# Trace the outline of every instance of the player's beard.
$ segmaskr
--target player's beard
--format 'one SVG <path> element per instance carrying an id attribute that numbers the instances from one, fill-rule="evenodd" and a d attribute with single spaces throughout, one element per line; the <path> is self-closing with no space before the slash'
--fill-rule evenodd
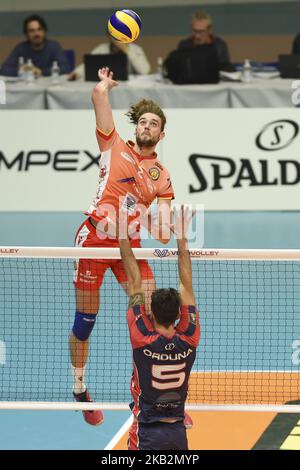
<path id="1" fill-rule="evenodd" d="M 156 145 L 159 141 L 159 138 L 152 137 L 148 134 L 146 135 L 146 139 L 143 135 L 143 132 L 142 135 L 137 134 L 136 137 L 136 142 L 138 146 L 140 149 L 145 148 L 150 148 L 156 146 Z"/>

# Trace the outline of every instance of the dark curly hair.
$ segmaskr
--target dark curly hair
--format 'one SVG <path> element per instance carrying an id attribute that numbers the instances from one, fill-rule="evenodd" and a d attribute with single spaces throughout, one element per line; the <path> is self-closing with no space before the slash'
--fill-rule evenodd
<path id="1" fill-rule="evenodd" d="M 130 120 L 133 124 L 137 125 L 140 118 L 143 114 L 148 113 L 152 113 L 160 117 L 162 124 L 162 129 L 161 129 L 163 132 L 166 122 L 166 117 L 160 106 L 155 103 L 154 101 L 150 100 L 142 99 L 137 103 L 131 106 L 129 110 L 126 114 L 130 119 Z"/>
<path id="2" fill-rule="evenodd" d="M 37 21 L 42 29 L 46 32 L 47 32 L 48 28 L 46 23 L 44 19 L 41 16 L 37 15 L 32 15 L 24 19 L 23 24 L 23 33 L 26 34 L 27 34 L 28 24 L 33 21 Z"/>
<path id="3" fill-rule="evenodd" d="M 156 321 L 161 325 L 167 328 L 171 325 L 175 323 L 179 313 L 180 303 L 180 299 L 179 294 L 177 290 L 173 288 L 165 288 L 161 289 L 158 289 L 152 293 L 151 302 L 151 309 Z"/>

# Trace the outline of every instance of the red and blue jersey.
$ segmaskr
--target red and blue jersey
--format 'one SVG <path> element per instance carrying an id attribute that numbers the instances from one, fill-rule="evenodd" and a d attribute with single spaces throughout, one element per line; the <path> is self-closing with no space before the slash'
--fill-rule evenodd
<path id="1" fill-rule="evenodd" d="M 131 391 L 134 401 L 130 406 L 134 415 L 140 423 L 148 423 L 155 422 L 165 419 L 184 419 L 184 407 L 187 396 L 189 376 L 196 356 L 196 350 L 200 337 L 200 328 L 198 311 L 195 305 L 182 306 L 180 320 L 176 328 L 175 334 L 169 339 L 156 331 L 146 313 L 143 305 L 137 305 L 129 308 L 127 318 L 133 352 L 133 365 L 134 369 L 131 381 Z"/>

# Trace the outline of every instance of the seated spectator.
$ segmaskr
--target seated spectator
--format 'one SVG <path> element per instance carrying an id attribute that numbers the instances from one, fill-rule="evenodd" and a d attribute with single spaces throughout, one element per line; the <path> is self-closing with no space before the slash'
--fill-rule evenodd
<path id="1" fill-rule="evenodd" d="M 192 35 L 188 38 L 181 41 L 178 45 L 178 49 L 189 49 L 195 46 L 208 45 L 214 45 L 216 49 L 219 66 L 219 70 L 230 71 L 234 71 L 235 69 L 231 63 L 228 48 L 226 43 L 222 38 L 218 37 L 213 34 L 213 29 L 212 20 L 210 16 L 205 12 L 197 12 L 193 14 L 191 23 L 192 29 Z M 201 50 L 199 47 L 199 51 Z"/>
<path id="2" fill-rule="evenodd" d="M 108 35 L 109 42 L 104 43 L 100 44 L 89 53 L 92 54 L 112 54 L 123 53 L 127 55 L 128 61 L 128 73 L 137 75 L 140 74 L 148 74 L 150 71 L 150 64 L 148 60 L 142 47 L 132 43 L 126 44 L 120 43 L 112 39 L 110 35 Z M 74 71 L 71 78 L 75 79 L 85 77 L 85 68 L 84 64 L 80 64 Z"/>
<path id="3" fill-rule="evenodd" d="M 293 43 L 292 54 L 300 54 L 300 32 L 294 39 Z"/>
<path id="4" fill-rule="evenodd" d="M 27 40 L 18 44 L 2 65 L 0 72 L 1 75 L 10 76 L 18 76 L 18 66 L 19 58 L 23 56 L 25 64 L 24 67 L 26 67 L 26 60 L 31 59 L 34 66 L 34 73 L 36 77 L 42 76 L 47 76 L 51 75 L 51 69 L 54 61 L 57 61 L 61 74 L 66 74 L 70 73 L 70 66 L 65 55 L 63 50 L 57 41 L 48 40 L 46 36 L 47 30 L 47 25 L 43 18 L 36 15 L 32 15 L 24 20 L 23 29 L 24 34 Z"/>

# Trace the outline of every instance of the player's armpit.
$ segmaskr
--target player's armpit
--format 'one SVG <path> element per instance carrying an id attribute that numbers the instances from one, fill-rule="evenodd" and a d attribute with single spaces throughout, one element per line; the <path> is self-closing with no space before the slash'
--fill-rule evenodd
<path id="1" fill-rule="evenodd" d="M 134 306 L 137 305 L 145 305 L 145 296 L 144 292 L 138 292 L 140 293 L 135 293 L 131 295 L 130 294 L 129 301 L 129 308 Z"/>

